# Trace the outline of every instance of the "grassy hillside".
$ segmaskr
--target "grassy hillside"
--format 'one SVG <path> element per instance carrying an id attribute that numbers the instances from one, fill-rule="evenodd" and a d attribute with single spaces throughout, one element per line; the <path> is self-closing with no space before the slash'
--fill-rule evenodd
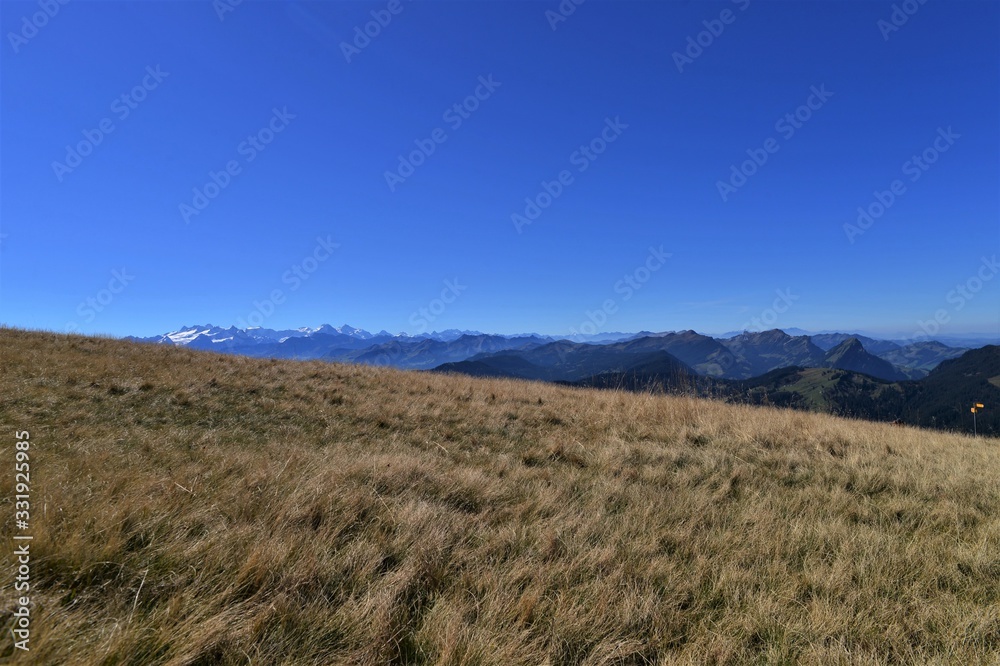
<path id="1" fill-rule="evenodd" d="M 809 409 L 828 413 L 838 410 L 860 414 L 866 418 L 884 421 L 893 420 L 904 413 L 904 390 L 900 384 L 845 370 L 822 368 L 783 368 L 739 384 L 741 398 L 746 392 L 746 398 L 752 402 Z"/>
<path id="2" fill-rule="evenodd" d="M 1000 433 L 1000 351 L 1000 346 L 987 346 L 967 351 L 960 357 L 944 361 L 921 380 L 895 382 L 843 369 L 786 367 L 773 370 L 763 375 L 745 380 L 728 380 L 691 375 L 674 358 L 673 363 L 650 360 L 619 371 L 605 372 L 574 382 L 560 382 L 568 385 L 685 395 L 723 399 L 733 403 L 783 407 L 821 412 L 834 415 L 886 422 L 899 420 L 909 425 L 970 434 L 975 430 L 969 407 L 979 401 L 987 407 L 977 417 L 978 433 L 996 438 Z M 453 368 L 466 374 L 472 374 L 466 364 L 456 363 L 441 368 Z"/>
<path id="3" fill-rule="evenodd" d="M 2 622 L 8 628 L 13 607 L 13 432 L 29 429 L 32 446 L 32 652 L 14 652 L 10 632 L 0 633 L 0 661 L 23 664 L 389 664 L 950 663 L 995 663 L 1000 657 L 1000 441 L 691 399 L 309 362 L 273 362 L 116 341 L 0 330 L 0 454 Z"/>

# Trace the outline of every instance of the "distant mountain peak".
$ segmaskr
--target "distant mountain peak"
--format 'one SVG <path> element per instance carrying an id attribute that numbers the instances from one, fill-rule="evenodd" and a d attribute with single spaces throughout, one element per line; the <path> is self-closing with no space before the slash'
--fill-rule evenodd
<path id="1" fill-rule="evenodd" d="M 770 329 L 762 331 L 744 331 L 736 337 L 745 340 L 749 340 L 760 343 L 763 342 L 784 342 L 792 337 L 784 331 L 780 329 Z"/>
<path id="2" fill-rule="evenodd" d="M 907 376 L 886 360 L 869 353 L 858 338 L 852 336 L 841 342 L 826 353 L 826 363 L 829 367 L 861 373 L 887 380 L 896 381 L 903 379 Z"/>
<path id="3" fill-rule="evenodd" d="M 845 351 L 860 352 L 865 350 L 860 340 L 856 337 L 853 336 L 846 339 L 833 349 L 840 349 Z"/>
<path id="4" fill-rule="evenodd" d="M 764 337 L 778 339 L 783 339 L 793 337 L 781 329 L 776 328 L 759 332 L 760 337 Z"/>

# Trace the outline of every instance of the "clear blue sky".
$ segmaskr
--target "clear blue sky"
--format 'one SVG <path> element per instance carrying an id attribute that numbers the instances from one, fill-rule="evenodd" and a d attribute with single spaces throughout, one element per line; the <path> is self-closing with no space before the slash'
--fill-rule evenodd
<path id="1" fill-rule="evenodd" d="M 943 312 L 942 333 L 1000 332 L 998 268 L 981 260 L 1000 254 L 1000 3 L 928 0 L 894 30 L 891 2 L 586 2 L 552 28 L 559 2 L 244 2 L 221 13 L 222 2 L 95 2 L 72 0 L 32 30 L 39 3 L 2 2 L 0 322 L 32 328 L 147 336 L 194 323 L 256 323 L 275 328 L 331 323 L 412 332 L 420 307 L 433 315 L 428 328 L 565 334 L 595 315 L 597 330 L 733 330 L 762 315 L 776 327 L 911 332 Z M 565 170 L 563 190 L 529 226 L 511 220 Z M 197 215 L 180 208 L 231 162 L 236 172 Z M 860 235 L 844 229 L 898 180 L 895 200 Z M 419 142 L 435 148 L 402 182 L 385 177 Z M 364 48 L 343 52 L 374 12 L 392 18 Z M 738 187 L 719 193 L 749 152 L 768 159 Z M 786 288 L 795 297 L 782 313 L 767 311 Z M 690 38 L 708 45 L 679 65 Z M 927 150 L 936 160 L 922 168 L 909 161 Z M 782 118 L 797 111 L 808 119 L 794 127 Z M 67 145 L 90 153 L 67 163 Z M 114 130 L 87 146 L 103 123 Z M 594 141 L 601 154 L 576 152 Z M 462 118 L 452 108 L 472 98 Z"/>

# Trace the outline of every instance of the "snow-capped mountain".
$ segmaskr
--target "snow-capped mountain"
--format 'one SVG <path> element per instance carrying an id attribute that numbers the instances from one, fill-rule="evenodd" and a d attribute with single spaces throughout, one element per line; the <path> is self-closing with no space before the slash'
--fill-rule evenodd
<path id="1" fill-rule="evenodd" d="M 229 350 L 239 348 L 280 344 L 295 338 L 315 338 L 329 344 L 344 342 L 346 348 L 357 348 L 362 340 L 374 345 L 394 339 L 402 341 L 432 340 L 450 342 L 466 336 L 484 336 L 483 332 L 453 329 L 413 335 L 403 332 L 393 334 L 383 330 L 375 333 L 346 324 L 336 327 L 325 323 L 320 326 L 278 330 L 261 327 L 250 327 L 243 329 L 232 326 L 227 328 L 207 324 L 184 326 L 177 330 L 162 335 L 143 338 L 131 337 L 127 339 L 203 349 Z M 526 337 L 522 335 L 497 335 L 498 338 Z M 532 334 L 526 336 L 545 337 Z"/>
<path id="2" fill-rule="evenodd" d="M 317 334 L 323 334 L 327 335 L 338 334 L 364 340 L 372 339 L 378 335 L 391 335 L 382 330 L 379 334 L 373 334 L 363 329 L 358 328 L 345 324 L 339 327 L 334 327 L 328 324 L 323 324 L 317 328 L 309 329 L 300 329 L 306 331 L 308 335 Z"/>
<path id="3" fill-rule="evenodd" d="M 277 330 L 260 327 L 249 327 L 243 330 L 234 326 L 226 328 L 208 324 L 186 326 L 163 335 L 144 338 L 129 338 L 143 341 L 205 349 L 228 349 L 241 346 L 250 346 L 261 343 L 280 343 L 290 338 L 310 337 L 317 334 L 343 336 L 363 340 L 369 340 L 379 336 L 394 337 L 385 331 L 375 334 L 346 324 L 340 327 L 335 327 L 325 324 L 315 328 L 304 327 L 296 329 Z"/>
<path id="4" fill-rule="evenodd" d="M 337 328 L 326 323 L 318 327 L 278 330 L 259 327 L 241 329 L 234 326 L 227 328 L 207 324 L 186 326 L 161 336 L 128 339 L 150 343 L 165 344 L 258 357 L 301 359 L 321 359 L 378 364 L 386 364 L 410 368 L 433 367 L 442 363 L 462 359 L 477 353 L 519 348 L 551 341 L 547 336 L 527 335 L 523 336 L 487 335 L 475 331 L 447 330 L 416 335 L 404 333 L 393 335 L 384 330 L 374 333 L 345 324 Z"/>
<path id="5" fill-rule="evenodd" d="M 142 338 L 143 341 L 202 349 L 208 349 L 227 350 L 235 347 L 254 344 L 255 338 L 246 331 L 239 329 L 234 326 L 226 329 L 208 324 L 187 326 L 175 331 L 163 335 L 150 338 Z"/>

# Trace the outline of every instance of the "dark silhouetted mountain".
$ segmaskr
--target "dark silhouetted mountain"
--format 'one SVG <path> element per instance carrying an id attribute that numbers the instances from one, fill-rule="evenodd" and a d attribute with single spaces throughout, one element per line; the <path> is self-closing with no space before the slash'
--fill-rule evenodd
<path id="1" fill-rule="evenodd" d="M 693 371 L 680 361 L 664 351 L 628 351 L 620 349 L 618 345 L 600 345 L 577 343 L 563 340 L 543 345 L 517 353 L 505 353 L 473 357 L 466 361 L 448 364 L 434 369 L 443 372 L 456 372 L 467 374 L 514 377 L 535 380 L 573 382 L 604 373 L 624 372 L 642 363 L 657 362 L 663 370 L 677 369 L 691 375 Z"/>
<path id="2" fill-rule="evenodd" d="M 932 370 L 922 381 L 910 383 L 920 388 L 912 400 L 913 405 L 918 411 L 911 415 L 917 424 L 935 426 L 971 428 L 972 422 L 971 406 L 979 401 L 986 406 L 977 416 L 981 432 L 1000 433 L 1000 346 L 991 345 L 968 351 L 956 358 L 944 361 Z"/>
<path id="3" fill-rule="evenodd" d="M 855 372 L 890 381 L 895 381 L 907 379 L 907 375 L 900 371 L 887 361 L 867 352 L 861 342 L 855 336 L 845 340 L 827 352 L 824 365 L 834 368 Z"/>
<path id="4" fill-rule="evenodd" d="M 658 391 L 724 399 L 733 402 L 817 411 L 849 417 L 880 421 L 901 421 L 910 425 L 972 433 L 971 406 L 978 401 L 986 406 L 977 415 L 979 433 L 1000 436 L 1000 346 L 989 346 L 967 352 L 958 358 L 945 361 L 922 380 L 887 381 L 870 375 L 837 368 L 778 368 L 761 376 L 742 380 L 728 380 L 666 372 L 656 374 L 635 366 L 625 371 L 604 373 L 573 383 L 582 386 L 642 391 Z"/>
<path id="5" fill-rule="evenodd" d="M 393 339 L 374 346 L 356 350 L 334 350 L 322 357 L 325 360 L 358 363 L 372 365 L 384 365 L 407 369 L 431 369 L 443 364 L 464 360 L 474 356 L 509 350 L 524 350 L 539 346 L 545 341 L 536 337 L 509 338 L 490 335 L 464 335 L 456 339 L 447 341 L 430 339 L 417 340 Z"/>
<path id="6" fill-rule="evenodd" d="M 778 369 L 759 377 L 737 382 L 731 382 L 729 396 L 731 400 L 753 404 L 795 408 L 879 421 L 894 421 L 904 416 L 905 393 L 900 384 L 847 370 L 828 368 L 792 368 Z"/>
<path id="7" fill-rule="evenodd" d="M 505 350 L 497 354 L 486 353 L 465 359 L 470 365 L 456 363 L 441 370 L 554 381 L 574 382 L 585 378 L 618 373 L 633 366 L 642 355 L 664 352 L 684 365 L 689 373 L 721 379 L 746 379 L 785 367 L 840 367 L 890 380 L 906 379 L 906 375 L 898 371 L 887 362 L 865 351 L 856 339 L 850 338 L 827 354 L 811 343 L 808 337 L 792 337 L 778 330 L 759 333 L 744 333 L 731 340 L 720 341 L 689 330 L 597 345 L 563 340 L 518 351 Z M 514 363 L 512 355 L 523 359 L 527 364 Z M 613 377 L 614 381 L 632 382 L 630 378 Z M 609 377 L 602 377 L 601 382 L 610 381 Z"/>
<path id="8" fill-rule="evenodd" d="M 645 391 L 650 390 L 678 392 L 702 380 L 706 385 L 713 380 L 697 376 L 689 367 L 667 352 L 658 351 L 639 355 L 634 362 L 621 370 L 607 371 L 577 380 L 571 384 L 588 387 L 619 389 L 635 391 Z"/>
<path id="9" fill-rule="evenodd" d="M 747 378 L 761 375 L 778 368 L 794 366 L 811 367 L 822 367 L 825 363 L 825 354 L 820 348 L 813 344 L 808 336 L 791 336 L 780 330 L 775 329 L 767 331 L 742 334 L 721 342 L 738 358 L 743 361 L 738 370 L 727 372 L 724 376 L 728 378 Z"/>
<path id="10" fill-rule="evenodd" d="M 635 352 L 666 351 L 699 374 L 713 377 L 730 376 L 739 376 L 749 371 L 748 365 L 736 356 L 720 341 L 691 330 L 652 335 L 627 341 L 617 345 L 622 351 Z"/>
<path id="11" fill-rule="evenodd" d="M 977 402 L 983 403 L 986 407 L 977 414 L 979 432 L 995 436 L 1000 434 L 1000 346 L 991 345 L 982 348 L 970 350 L 956 358 L 943 361 L 921 380 L 900 382 L 896 384 L 903 397 L 900 418 L 915 425 L 972 432 L 973 420 L 970 408 Z M 859 416 L 867 416 L 862 411 Z"/>
<path id="12" fill-rule="evenodd" d="M 525 379 L 537 379 L 547 376 L 548 372 L 515 354 L 498 353 L 481 360 L 469 360 L 443 364 L 433 369 L 437 372 L 451 372 L 479 377 L 495 377 Z"/>
<path id="13" fill-rule="evenodd" d="M 794 337 L 805 336 L 809 336 L 814 335 L 810 332 L 799 328 L 792 327 L 790 328 L 781 329 L 786 333 Z M 749 331 L 744 329 L 745 330 L 730 331 L 714 336 L 712 336 L 718 339 L 728 339 L 753 331 Z"/>
<path id="14" fill-rule="evenodd" d="M 739 381 L 711 380 L 711 384 L 699 383 L 698 394 L 721 396 L 733 401 L 821 411 L 844 416 L 883 421 L 902 420 L 905 424 L 972 433 L 973 428 L 971 406 L 977 402 L 986 405 L 977 415 L 979 433 L 1000 436 L 1000 346 L 987 346 L 965 352 L 960 357 L 942 362 L 923 379 L 893 382 L 846 370 L 826 368 L 782 368 L 752 379 Z"/>
<path id="15" fill-rule="evenodd" d="M 846 340 L 853 338 L 859 340 L 866 351 L 877 356 L 881 356 L 885 353 L 900 349 L 902 347 L 895 342 L 887 340 L 880 340 L 860 335 L 855 335 L 844 333 L 828 333 L 826 334 L 817 334 L 810 336 L 813 343 L 825 352 L 829 351 Z"/>

